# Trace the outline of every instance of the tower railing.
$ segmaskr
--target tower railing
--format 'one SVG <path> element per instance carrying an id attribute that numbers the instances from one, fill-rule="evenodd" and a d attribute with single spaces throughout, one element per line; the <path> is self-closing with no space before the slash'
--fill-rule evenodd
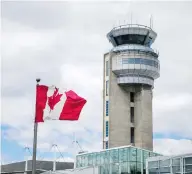
<path id="1" fill-rule="evenodd" d="M 122 51 L 126 52 L 127 51 L 128 52 L 132 50 L 137 50 L 139 52 L 143 52 L 141 51 L 146 52 L 152 52 L 158 55 L 159 57 L 159 51 L 156 49 L 150 47 L 142 46 L 144 45 L 134 44 L 124 44 L 126 45 L 122 45 L 114 47 L 113 48 L 108 50 L 108 51 L 112 51 L 112 52 L 116 50 L 124 52 Z M 125 49 L 126 51 L 124 51 Z"/>
<path id="2" fill-rule="evenodd" d="M 126 25 L 121 25 L 113 28 L 113 29 L 110 31 L 119 29 L 123 28 L 134 27 L 145 28 L 151 30 L 153 29 L 149 27 L 144 25 L 138 24 L 124 24 Z"/>

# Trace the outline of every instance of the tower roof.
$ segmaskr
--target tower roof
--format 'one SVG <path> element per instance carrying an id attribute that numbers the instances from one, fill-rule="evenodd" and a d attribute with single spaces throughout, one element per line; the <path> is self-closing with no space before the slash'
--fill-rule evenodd
<path id="1" fill-rule="evenodd" d="M 149 46 L 153 43 L 157 36 L 157 33 L 155 32 L 149 27 L 143 25 L 135 24 L 130 24 L 126 25 L 122 25 L 114 28 L 107 34 L 107 37 L 114 47 L 117 46 L 127 44 L 138 44 L 142 45 Z"/>

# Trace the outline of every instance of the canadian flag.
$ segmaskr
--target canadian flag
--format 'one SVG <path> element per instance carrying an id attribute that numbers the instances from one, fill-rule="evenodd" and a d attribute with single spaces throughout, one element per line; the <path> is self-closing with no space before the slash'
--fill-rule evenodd
<path id="1" fill-rule="evenodd" d="M 36 98 L 36 112 L 35 121 L 36 123 L 40 122 L 44 122 L 46 120 L 78 120 L 82 109 L 86 102 L 87 101 L 83 98 L 79 96 L 73 91 L 72 90 L 66 91 L 60 89 L 55 87 L 50 87 L 42 85 L 37 85 Z"/>

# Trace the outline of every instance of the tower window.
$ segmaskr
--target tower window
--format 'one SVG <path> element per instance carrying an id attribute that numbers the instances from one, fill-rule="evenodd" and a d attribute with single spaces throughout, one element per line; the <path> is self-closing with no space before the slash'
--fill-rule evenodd
<path id="1" fill-rule="evenodd" d="M 130 101 L 133 102 L 134 102 L 134 93 L 132 92 L 130 92 Z"/>
<path id="2" fill-rule="evenodd" d="M 109 84 L 108 86 L 109 82 L 110 81 L 106 81 L 106 96 L 108 96 L 108 88 Z"/>
<path id="3" fill-rule="evenodd" d="M 106 137 L 108 137 L 109 128 L 108 121 L 106 121 Z"/>
<path id="4" fill-rule="evenodd" d="M 108 114 L 109 106 L 109 101 L 106 101 L 106 116 L 108 116 L 109 112 Z"/>
<path id="5" fill-rule="evenodd" d="M 122 35 L 114 37 L 114 39 L 117 44 L 117 45 L 130 44 L 140 44 L 144 45 L 145 37 L 145 35 L 131 34 L 125 34 L 127 35 Z"/>
<path id="6" fill-rule="evenodd" d="M 131 121 L 130 119 L 131 123 L 134 123 L 134 107 L 129 108 L 131 109 L 130 112 L 130 117 Z"/>
<path id="7" fill-rule="evenodd" d="M 106 76 L 108 76 L 109 72 L 108 74 L 109 68 L 109 61 L 106 61 Z"/>
<path id="8" fill-rule="evenodd" d="M 130 139 L 131 143 L 134 143 L 134 138 L 135 140 L 134 133 L 134 129 L 135 128 L 131 127 L 130 131 L 131 137 L 131 141 Z"/>
<path id="9" fill-rule="evenodd" d="M 108 141 L 106 141 L 106 149 L 108 149 Z"/>

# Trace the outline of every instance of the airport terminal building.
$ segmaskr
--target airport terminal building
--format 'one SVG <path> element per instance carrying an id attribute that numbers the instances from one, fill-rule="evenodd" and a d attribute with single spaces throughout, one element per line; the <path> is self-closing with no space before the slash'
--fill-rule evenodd
<path id="1" fill-rule="evenodd" d="M 146 172 L 146 159 L 149 157 L 155 157 L 161 155 L 154 152 L 129 145 L 130 146 L 125 146 L 116 148 L 106 149 L 108 150 L 103 150 L 99 152 L 86 153 L 80 154 L 76 156 L 76 169 L 93 167 L 93 171 L 95 167 L 99 169 L 98 173 L 101 174 L 115 174 L 119 173 L 124 174 L 145 174 Z"/>
<path id="2" fill-rule="evenodd" d="M 192 153 L 190 154 L 181 155 L 173 156 L 164 156 L 152 157 L 148 159 L 147 158 L 146 165 L 146 169 L 147 167 L 146 174 L 156 174 L 160 173 L 173 174 L 192 174 Z"/>

